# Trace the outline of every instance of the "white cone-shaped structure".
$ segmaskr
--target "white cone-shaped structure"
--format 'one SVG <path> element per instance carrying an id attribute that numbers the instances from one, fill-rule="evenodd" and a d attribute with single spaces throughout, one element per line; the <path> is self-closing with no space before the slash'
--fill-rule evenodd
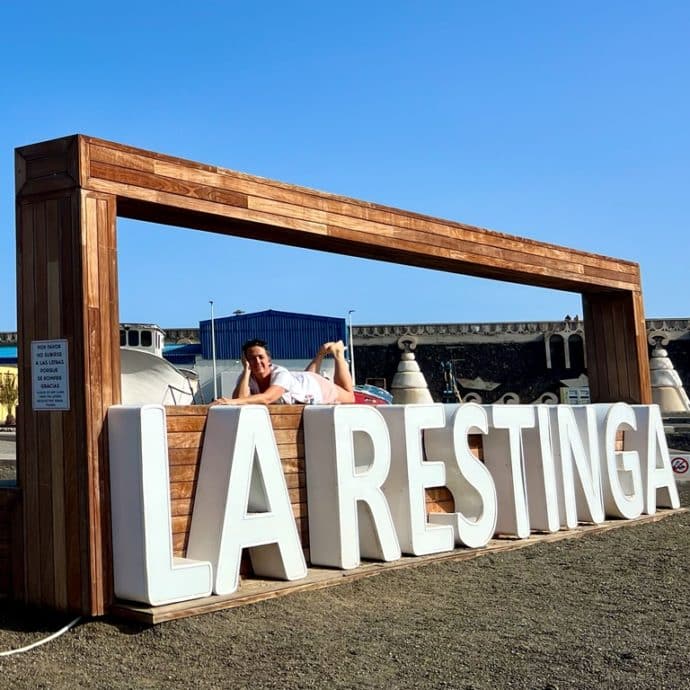
<path id="1" fill-rule="evenodd" d="M 690 414 L 690 401 L 680 378 L 668 356 L 667 351 L 658 344 L 654 348 L 650 360 L 650 371 L 653 402 L 659 405 L 663 414 Z"/>
<path id="2" fill-rule="evenodd" d="M 421 371 L 412 351 L 416 346 L 416 339 L 412 336 L 402 336 L 397 343 L 403 351 L 400 362 L 391 384 L 391 391 L 394 404 L 434 403 L 424 376 Z"/>

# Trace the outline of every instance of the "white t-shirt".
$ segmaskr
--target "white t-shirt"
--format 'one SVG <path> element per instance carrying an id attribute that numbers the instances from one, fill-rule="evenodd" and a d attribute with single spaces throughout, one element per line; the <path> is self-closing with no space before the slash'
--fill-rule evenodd
<path id="1" fill-rule="evenodd" d="M 316 404 L 321 403 L 323 398 L 321 388 L 313 373 L 309 372 L 290 372 L 284 367 L 271 364 L 270 384 L 279 386 L 286 390 L 277 402 L 286 404 L 305 403 L 310 399 Z M 250 393 L 255 394 L 260 392 L 258 385 L 254 378 L 250 375 L 249 384 Z"/>

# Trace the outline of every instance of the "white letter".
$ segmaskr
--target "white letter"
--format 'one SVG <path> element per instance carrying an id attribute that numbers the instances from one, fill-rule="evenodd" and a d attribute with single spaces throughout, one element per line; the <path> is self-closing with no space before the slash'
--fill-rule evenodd
<path id="1" fill-rule="evenodd" d="M 633 407 L 624 403 L 616 403 L 612 405 L 595 405 L 599 426 L 600 444 L 604 450 L 602 460 L 602 483 L 605 511 L 608 516 L 630 519 L 639 517 L 644 507 L 644 502 L 639 452 L 631 450 L 616 451 L 616 437 L 620 427 L 633 431 L 638 427 Z M 630 438 L 626 433 L 626 441 Z"/>
<path id="2" fill-rule="evenodd" d="M 116 597 L 158 605 L 204 597 L 211 594 L 212 574 L 211 563 L 173 556 L 170 504 L 170 490 L 165 411 L 161 405 L 124 406 L 118 405 L 108 409 L 108 428 L 113 551 L 114 590 Z"/>
<path id="3" fill-rule="evenodd" d="M 561 518 L 565 517 L 565 525 L 571 529 L 577 526 L 578 520 L 600 524 L 605 518 L 601 486 L 600 471 L 601 464 L 596 421 L 596 415 L 592 406 L 571 406 L 561 405 L 550 408 L 555 417 L 558 440 L 556 445 L 557 463 L 561 476 L 563 493 L 561 511 Z M 576 484 L 573 466 L 577 471 L 578 482 Z M 587 443 L 583 445 L 583 437 L 587 438 Z"/>
<path id="4" fill-rule="evenodd" d="M 361 557 L 390 561 L 400 559 L 401 552 L 387 500 L 381 488 L 387 476 L 390 465 L 390 441 L 385 421 L 380 412 L 373 407 L 357 405 L 326 407 L 306 407 L 304 411 L 305 452 L 310 542 L 310 559 L 313 564 L 349 569 L 359 566 Z"/>
<path id="5" fill-rule="evenodd" d="M 442 405 L 410 405 L 381 406 L 380 410 L 387 424 L 391 442 L 391 468 L 383 487 L 391 512 L 402 551 L 414 555 L 421 555 L 452 550 L 454 543 L 452 526 L 430 525 L 427 520 L 425 488 L 444 486 L 446 482 L 445 467 L 442 462 L 424 462 L 422 448 L 422 429 L 444 426 L 445 417 Z"/>
<path id="6" fill-rule="evenodd" d="M 532 529 L 555 533 L 560 527 L 560 521 L 558 509 L 558 493 L 551 431 L 549 406 L 544 405 L 535 406 L 538 427 L 525 429 L 523 433 L 523 446 L 530 525 Z"/>
<path id="7" fill-rule="evenodd" d="M 626 433 L 626 446 L 630 442 L 631 447 L 639 452 L 643 469 L 642 474 L 645 497 L 645 512 L 650 515 L 656 513 L 656 507 L 678 508 L 680 504 L 676 483 L 671 464 L 662 421 L 658 405 L 633 405 L 638 422 L 636 431 Z"/>
<path id="8" fill-rule="evenodd" d="M 491 428 L 484 440 L 484 462 L 491 473 L 496 487 L 498 502 L 497 524 L 496 531 L 500 534 L 513 534 L 521 538 L 529 537 L 530 531 L 522 452 L 521 429 L 535 427 L 533 406 L 503 405 L 484 406 L 491 415 Z"/>
<path id="9" fill-rule="evenodd" d="M 308 574 L 267 407 L 259 405 L 240 406 L 216 406 L 209 408 L 189 539 L 188 554 L 206 558 L 215 564 L 214 593 L 228 594 L 238 590 L 242 548 L 249 548 L 254 574 L 288 580 L 301 579 Z"/>
<path id="10" fill-rule="evenodd" d="M 497 517 L 497 499 L 495 486 L 490 473 L 483 463 L 473 454 L 468 444 L 468 434 L 473 433 L 488 434 L 488 418 L 485 410 L 474 402 L 461 405 L 445 405 L 446 425 L 442 430 L 428 430 L 424 432 L 424 446 L 428 460 L 441 460 L 445 463 L 447 476 L 446 485 L 453 497 L 456 513 L 429 513 L 429 520 L 434 523 L 452 525 L 456 543 L 475 548 L 485 546 L 495 533 Z"/>

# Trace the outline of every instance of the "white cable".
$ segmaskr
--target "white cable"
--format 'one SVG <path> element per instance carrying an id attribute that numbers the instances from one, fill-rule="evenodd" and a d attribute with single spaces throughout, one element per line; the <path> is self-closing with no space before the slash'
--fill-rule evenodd
<path id="1" fill-rule="evenodd" d="M 81 620 L 81 615 L 73 620 L 61 629 L 46 638 L 37 641 L 31 644 L 21 648 L 0 652 L 0 657 L 25 652 L 44 644 L 58 637 L 66 632 Z"/>

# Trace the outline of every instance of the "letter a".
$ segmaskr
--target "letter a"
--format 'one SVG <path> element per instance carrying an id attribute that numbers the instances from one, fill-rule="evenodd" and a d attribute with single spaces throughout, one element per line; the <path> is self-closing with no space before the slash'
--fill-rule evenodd
<path id="1" fill-rule="evenodd" d="M 657 506 L 662 507 L 677 509 L 680 505 L 676 482 L 670 460 L 668 448 L 658 405 L 633 405 L 637 419 L 637 431 L 627 432 L 625 437 L 627 446 L 629 434 L 630 446 L 640 453 L 645 499 L 645 514 L 655 514 Z"/>
<path id="2" fill-rule="evenodd" d="M 214 593 L 227 594 L 237 591 L 242 549 L 248 547 L 254 574 L 288 580 L 306 578 L 307 569 L 294 518 L 268 411 L 265 406 L 249 405 L 240 407 L 216 406 L 209 409 L 189 539 L 188 554 L 206 558 L 215 564 Z"/>

